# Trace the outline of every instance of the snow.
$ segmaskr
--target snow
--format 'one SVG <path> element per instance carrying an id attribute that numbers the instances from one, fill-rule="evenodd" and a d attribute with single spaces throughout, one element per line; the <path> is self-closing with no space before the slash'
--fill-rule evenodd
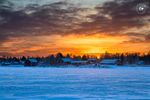
<path id="1" fill-rule="evenodd" d="M 105 59 L 101 61 L 100 64 L 113 64 L 111 65 L 115 64 L 114 65 L 117 63 L 118 59 Z"/>
<path id="2" fill-rule="evenodd" d="M 87 63 L 87 61 L 81 60 L 74 60 L 70 58 L 63 58 L 63 60 L 62 58 L 63 62 L 67 63 L 78 64 L 83 64 Z"/>
<path id="3" fill-rule="evenodd" d="M 75 64 L 86 64 L 87 62 L 88 61 L 78 60 L 74 60 L 70 63 Z"/>
<path id="4" fill-rule="evenodd" d="M 70 58 L 63 58 L 63 60 L 62 58 L 63 62 L 67 63 L 70 62 L 68 63 L 72 62 L 72 59 Z"/>
<path id="5" fill-rule="evenodd" d="M 129 100 L 138 99 L 136 100 L 143 99 L 150 99 L 150 67 L 125 67 L 103 68 L 63 68 L 47 68 L 49 67 L 45 68 L 40 67 L 36 68 L 24 67 L 12 67 L 8 66 L 10 67 L 0 67 L 0 100 L 12 99 L 35 100 L 45 99 L 48 100 Z"/>
<path id="6" fill-rule="evenodd" d="M 32 58 L 28 60 L 31 62 L 37 63 L 38 61 L 36 59 Z"/>

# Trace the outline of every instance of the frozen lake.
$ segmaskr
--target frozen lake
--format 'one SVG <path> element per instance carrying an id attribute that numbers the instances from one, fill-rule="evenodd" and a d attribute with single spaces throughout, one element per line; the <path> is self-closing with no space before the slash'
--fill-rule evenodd
<path id="1" fill-rule="evenodd" d="M 103 68 L 34 68 L 14 67 L 0 67 L 0 100 L 17 100 L 15 99 L 22 100 L 42 100 L 40 99 L 49 100 L 129 100 L 138 99 L 136 100 L 143 99 L 150 99 L 150 66 L 149 68 L 143 67 L 134 67 L 112 68 L 107 68 L 109 69 Z"/>

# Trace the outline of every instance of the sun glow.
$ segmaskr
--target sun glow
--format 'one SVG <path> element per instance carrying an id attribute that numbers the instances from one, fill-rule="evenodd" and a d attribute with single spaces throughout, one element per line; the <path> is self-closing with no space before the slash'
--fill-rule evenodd
<path id="1" fill-rule="evenodd" d="M 88 54 L 99 56 L 100 53 L 105 53 L 106 51 L 114 53 L 119 52 L 117 53 L 128 52 L 146 52 L 148 45 L 145 45 L 141 43 L 136 44 L 132 43 L 125 43 L 124 41 L 130 40 L 130 38 L 126 36 L 118 36 L 104 35 L 100 33 L 99 33 L 95 35 L 73 35 L 62 36 L 58 35 L 48 36 L 44 36 L 30 37 L 13 39 L 13 40 L 6 42 L 8 43 L 3 44 L 4 47 L 10 48 L 10 52 L 9 50 L 7 51 L 17 55 L 27 55 L 38 56 L 45 55 L 54 54 L 58 52 L 62 52 L 63 54 L 67 54 L 67 53 L 75 55 L 79 55 Z M 140 48 L 137 48 L 137 46 L 140 46 Z M 40 39 L 43 38 L 42 40 Z M 2 48 L 1 49 L 2 51 Z"/>

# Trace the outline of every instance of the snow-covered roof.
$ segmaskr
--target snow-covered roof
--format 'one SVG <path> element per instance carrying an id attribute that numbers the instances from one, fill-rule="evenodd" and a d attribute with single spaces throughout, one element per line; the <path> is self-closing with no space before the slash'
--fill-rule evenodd
<path id="1" fill-rule="evenodd" d="M 104 59 L 99 63 L 102 64 L 116 64 L 118 60 L 119 59 Z"/>
<path id="2" fill-rule="evenodd" d="M 63 62 L 67 63 L 68 62 L 73 64 L 82 63 L 87 63 L 87 61 L 79 60 L 74 60 L 70 58 L 62 58 Z"/>
<path id="3" fill-rule="evenodd" d="M 2 64 L 12 64 L 9 62 L 2 62 Z"/>
<path id="4" fill-rule="evenodd" d="M 31 58 L 29 60 L 30 62 L 34 62 L 37 63 L 38 62 L 37 59 Z"/>
<path id="5" fill-rule="evenodd" d="M 94 58 L 89 58 L 88 61 L 96 61 L 98 59 Z"/>
<path id="6" fill-rule="evenodd" d="M 71 62 L 73 60 L 70 58 L 62 58 L 63 62 Z"/>
<path id="7" fill-rule="evenodd" d="M 83 63 L 87 63 L 87 61 L 79 60 L 75 60 L 71 62 L 72 64 Z"/>

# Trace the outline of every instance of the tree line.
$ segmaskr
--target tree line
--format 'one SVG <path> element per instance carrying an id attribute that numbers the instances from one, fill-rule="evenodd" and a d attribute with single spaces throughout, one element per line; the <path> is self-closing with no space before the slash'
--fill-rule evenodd
<path id="1" fill-rule="evenodd" d="M 63 58 L 68 58 L 76 60 L 88 60 L 90 58 L 94 58 L 100 61 L 103 59 L 118 59 L 120 61 L 120 65 L 129 64 L 141 64 L 150 65 L 150 52 L 146 54 L 142 54 L 142 55 L 139 53 L 111 53 L 105 52 L 105 53 L 100 55 L 100 58 L 97 58 L 97 56 L 83 55 L 82 56 L 78 55 L 79 56 L 75 55 L 71 55 L 71 54 L 64 55 L 61 53 L 57 53 L 56 55 L 52 54 L 46 57 L 24 57 L 26 56 L 18 57 L 8 57 L 4 56 L 0 57 L 0 62 L 18 62 L 22 61 L 23 62 L 27 60 L 32 58 L 37 60 L 39 62 L 44 62 L 44 63 L 53 65 L 56 64 L 61 64 L 63 62 L 62 59 Z"/>

